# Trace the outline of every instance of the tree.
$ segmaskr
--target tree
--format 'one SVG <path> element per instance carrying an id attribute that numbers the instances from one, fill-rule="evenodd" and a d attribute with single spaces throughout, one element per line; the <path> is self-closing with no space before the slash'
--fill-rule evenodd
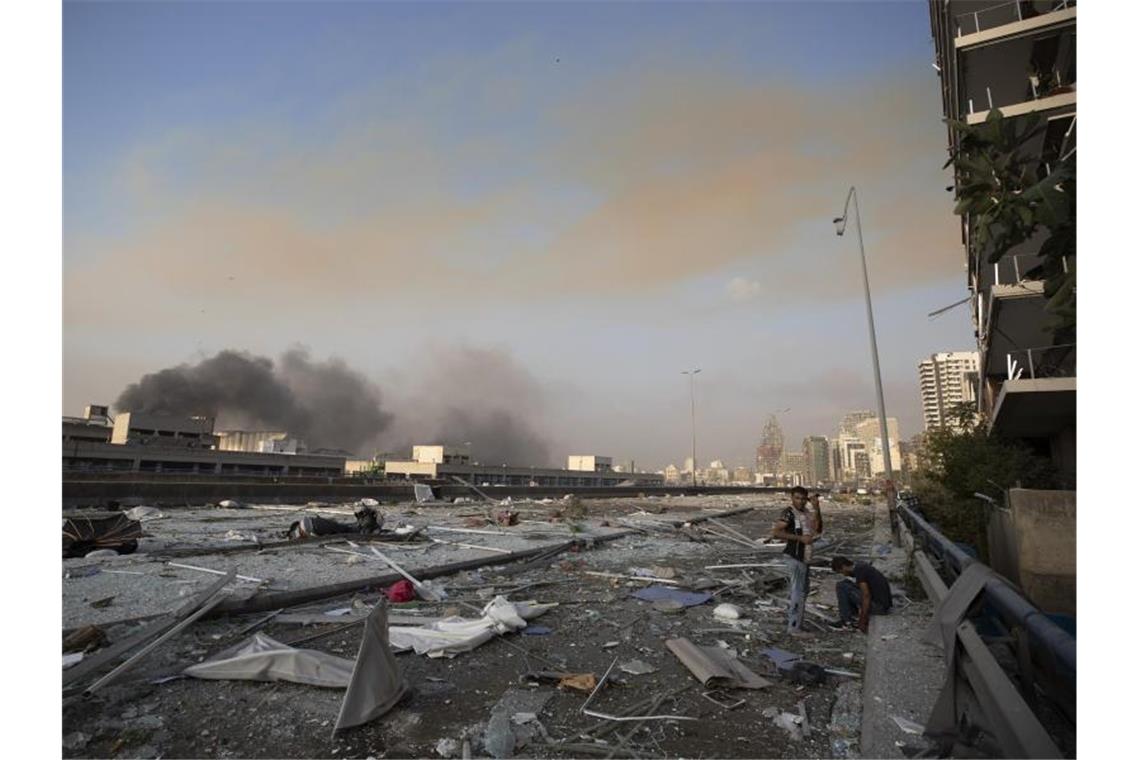
<path id="1" fill-rule="evenodd" d="M 1039 251 L 1041 264 L 1025 274 L 1029 277 L 1043 279 L 1047 310 L 1054 318 L 1051 325 L 1056 343 L 1073 343 L 1076 337 L 1076 152 L 1057 158 L 1055 165 L 1046 165 L 1034 140 L 1046 130 L 1038 113 L 1016 119 L 1005 119 L 999 109 L 991 109 L 985 122 L 975 125 L 949 119 L 950 126 L 958 133 L 958 145 L 945 166 L 953 164 L 956 175 L 956 213 L 969 219 L 971 248 L 996 264 L 1007 251 L 1044 229 L 1048 234 Z"/>

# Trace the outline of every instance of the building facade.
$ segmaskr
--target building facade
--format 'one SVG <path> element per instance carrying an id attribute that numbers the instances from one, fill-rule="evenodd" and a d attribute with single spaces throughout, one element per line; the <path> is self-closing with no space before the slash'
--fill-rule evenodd
<path id="1" fill-rule="evenodd" d="M 756 458 L 757 474 L 776 474 L 780 472 L 784 450 L 784 438 L 782 430 L 775 416 L 771 414 L 763 429 L 761 444 L 757 447 Z"/>
<path id="2" fill-rule="evenodd" d="M 978 379 L 978 355 L 976 351 L 942 352 L 934 354 L 919 363 L 918 368 L 925 430 L 947 428 L 956 430 L 959 426 L 954 412 L 956 407 L 962 404 L 976 405 L 977 399 L 976 391 Z"/>
<path id="3" fill-rule="evenodd" d="M 931 0 L 929 7 L 944 116 L 973 125 L 984 123 L 991 109 L 999 109 L 1003 117 L 1021 126 L 1032 114 L 1039 118 L 1042 129 L 1021 149 L 1040 159 L 1039 167 L 1047 173 L 1061 161 L 1070 161 L 1076 152 L 1076 3 L 1071 0 L 1043 2 L 1002 2 L 986 0 Z M 972 241 L 970 216 L 962 217 L 962 239 L 966 248 L 967 283 L 978 344 L 978 408 L 988 422 L 990 432 L 1022 440 L 1050 454 L 1059 471 L 1076 476 L 1076 339 L 1053 332 L 1040 268 L 1044 231 L 1005 251 L 979 250 Z M 952 152 L 958 148 L 958 132 L 948 127 L 947 138 Z M 1075 266 L 1074 261 L 1061 261 L 1065 273 Z"/>
<path id="4" fill-rule="evenodd" d="M 866 446 L 863 440 L 851 435 L 840 434 L 831 443 L 833 477 L 836 481 L 848 483 L 870 477 Z"/>
<path id="5" fill-rule="evenodd" d="M 291 454 L 234 449 L 222 450 L 213 429 L 214 419 L 206 417 L 186 417 L 130 412 L 117 414 L 112 425 L 107 424 L 106 407 L 89 407 L 86 427 L 92 433 L 85 437 L 78 436 L 71 418 L 64 418 L 63 470 L 70 473 L 130 472 L 175 475 L 306 477 L 341 477 L 345 469 L 345 457 L 295 453 Z M 104 410 L 101 415 L 91 415 L 91 408 Z"/>
<path id="6" fill-rule="evenodd" d="M 805 477 L 808 484 L 815 486 L 832 481 L 829 447 L 829 440 L 823 436 L 809 436 L 803 439 L 803 454 L 805 465 Z"/>
<path id="7" fill-rule="evenodd" d="M 882 439 L 879 418 L 873 417 L 856 424 L 856 437 L 864 443 L 864 450 L 868 459 L 869 472 L 871 476 L 886 475 L 886 466 Z M 901 462 L 901 454 L 899 448 L 899 437 L 898 422 L 896 418 L 887 417 L 887 429 L 892 467 L 897 467 Z"/>
<path id="8" fill-rule="evenodd" d="M 204 448 L 212 449 L 217 447 L 217 438 L 214 434 L 214 418 L 200 416 L 181 416 L 133 412 L 122 412 L 115 418 L 111 438 L 111 444 L 138 446 L 156 445 L 166 447 Z"/>
<path id="9" fill-rule="evenodd" d="M 593 472 L 614 471 L 621 472 L 620 468 L 615 470 L 611 457 L 592 455 L 569 455 L 568 458 L 567 470 Z"/>

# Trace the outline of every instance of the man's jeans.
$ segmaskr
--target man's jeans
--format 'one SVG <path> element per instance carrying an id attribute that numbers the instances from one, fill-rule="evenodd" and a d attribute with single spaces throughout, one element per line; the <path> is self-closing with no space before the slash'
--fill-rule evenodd
<path id="1" fill-rule="evenodd" d="M 802 625 L 806 600 L 810 585 L 809 568 L 807 564 L 788 555 L 784 555 L 789 574 L 789 584 L 788 623 L 787 628 L 788 632 L 795 632 L 800 630 Z"/>
<path id="2" fill-rule="evenodd" d="M 836 583 L 836 593 L 841 621 L 855 621 L 858 617 L 862 602 L 862 593 L 853 580 L 845 579 Z M 870 614 L 877 615 L 884 615 L 889 612 L 889 608 L 885 607 L 879 602 L 872 600 Z"/>

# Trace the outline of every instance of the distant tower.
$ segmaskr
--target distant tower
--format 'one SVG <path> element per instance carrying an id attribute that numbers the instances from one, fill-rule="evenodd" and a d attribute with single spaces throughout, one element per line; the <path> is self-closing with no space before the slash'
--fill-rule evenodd
<path id="1" fill-rule="evenodd" d="M 757 448 L 757 473 L 776 473 L 780 471 L 782 461 L 784 453 L 784 436 L 775 415 L 771 415 L 764 427 L 761 444 Z"/>
<path id="2" fill-rule="evenodd" d="M 942 352 L 934 354 L 918 363 L 925 427 L 926 431 L 945 427 L 953 429 L 958 429 L 958 421 L 954 415 L 955 408 L 964 402 L 976 406 L 977 401 L 976 390 L 979 368 L 978 352 Z"/>

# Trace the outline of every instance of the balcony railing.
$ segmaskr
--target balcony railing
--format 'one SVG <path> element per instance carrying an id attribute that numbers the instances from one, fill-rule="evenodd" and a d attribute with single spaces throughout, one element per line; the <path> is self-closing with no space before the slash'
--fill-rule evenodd
<path id="1" fill-rule="evenodd" d="M 995 5 L 978 11 L 959 14 L 954 19 L 957 37 L 972 34 L 1041 15 L 1035 6 L 1040 4 L 1025 0 L 1012 0 L 1011 2 Z M 1049 7 L 1047 12 L 1059 11 L 1076 5 L 1076 0 L 1056 0 Z"/>
<path id="2" fill-rule="evenodd" d="M 1036 276 L 1030 277 L 1034 269 L 1042 263 L 1041 257 L 1036 254 L 1006 255 L 993 264 L 994 279 L 992 284 L 1001 285 L 1014 285 L 1028 281 L 1035 281 L 1042 278 Z M 1068 256 L 1062 259 L 1062 267 L 1064 272 L 1068 274 L 1069 268 Z"/>
<path id="3" fill-rule="evenodd" d="M 1027 376 L 1031 379 L 1038 379 L 1062 377 L 1075 377 L 1077 373 L 1077 350 L 1076 343 L 1019 350 L 1007 353 L 1007 378 L 1011 380 L 1022 379 Z"/>

